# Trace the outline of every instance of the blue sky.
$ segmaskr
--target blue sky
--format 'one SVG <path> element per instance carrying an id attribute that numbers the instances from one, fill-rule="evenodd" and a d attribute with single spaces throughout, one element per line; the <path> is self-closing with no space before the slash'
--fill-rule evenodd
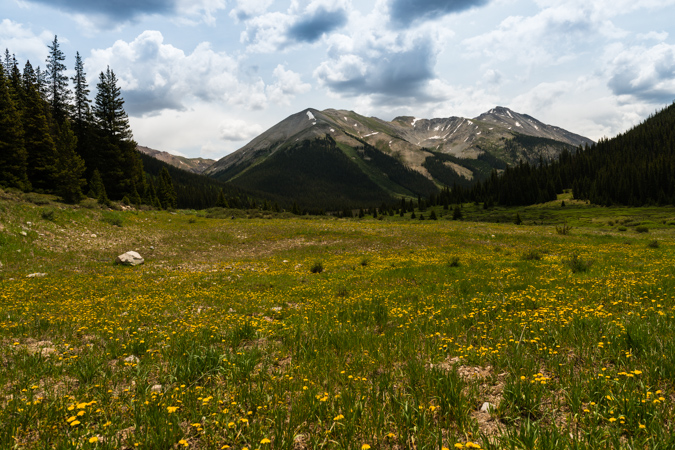
<path id="1" fill-rule="evenodd" d="M 388 120 L 403 114 L 424 118 L 458 116 L 473 117 L 499 104 L 597 140 L 619 134 L 675 100 L 675 0 L 347 0 L 4 0 L 0 20 L 0 49 L 15 53 L 22 66 L 26 59 L 44 68 L 48 45 L 57 34 L 71 70 L 78 50 L 83 58 L 93 96 L 98 73 L 109 65 L 118 76 L 135 137 L 139 144 L 191 157 L 219 158 L 243 146 L 253 137 L 290 115 L 310 107 L 346 109 Z"/>

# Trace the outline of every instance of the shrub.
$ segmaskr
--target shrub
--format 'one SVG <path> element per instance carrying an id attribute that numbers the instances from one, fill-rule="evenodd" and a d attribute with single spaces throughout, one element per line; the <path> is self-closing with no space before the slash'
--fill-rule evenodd
<path id="1" fill-rule="evenodd" d="M 654 240 L 650 242 L 646 245 L 650 248 L 659 248 L 660 246 L 660 244 L 658 240 Z"/>
<path id="2" fill-rule="evenodd" d="M 587 272 L 592 265 L 592 261 L 583 259 L 576 254 L 575 254 L 565 261 L 566 265 L 571 269 L 573 273 Z"/>
<path id="3" fill-rule="evenodd" d="M 648 233 L 649 231 L 649 229 L 645 226 L 637 226 L 636 228 L 635 226 L 635 231 L 639 233 Z"/>
<path id="4" fill-rule="evenodd" d="M 44 196 L 36 193 L 29 193 L 24 195 L 24 199 L 27 201 L 39 206 L 44 205 L 50 204 L 50 200 Z"/>
<path id="5" fill-rule="evenodd" d="M 452 256 L 454 257 L 451 257 L 449 264 L 450 267 L 459 267 L 460 265 L 460 258 L 456 256 Z"/>
<path id="6" fill-rule="evenodd" d="M 626 227 L 622 226 L 621 226 L 616 229 L 619 231 L 626 231 L 627 229 Z"/>
<path id="7" fill-rule="evenodd" d="M 122 227 L 123 223 L 122 219 L 119 215 L 111 213 L 104 213 L 101 220 L 104 222 L 114 226 L 121 227 Z"/>
<path id="8" fill-rule="evenodd" d="M 41 211 L 41 215 L 42 219 L 50 221 L 54 221 L 55 217 L 55 211 L 50 208 L 46 208 L 48 209 L 44 209 Z"/>
<path id="9" fill-rule="evenodd" d="M 348 295 L 348 289 L 344 286 L 339 286 L 336 292 L 336 295 L 339 297 L 347 297 Z"/>
<path id="10" fill-rule="evenodd" d="M 86 198 L 80 202 L 80 206 L 81 206 L 88 209 L 94 209 L 99 207 L 98 201 L 92 198 Z"/>
<path id="11" fill-rule="evenodd" d="M 543 256 L 541 251 L 534 249 L 530 249 L 530 250 L 522 255 L 522 259 L 525 260 L 541 260 L 542 256 Z"/>
<path id="12" fill-rule="evenodd" d="M 569 235 L 572 228 L 571 226 L 570 226 L 566 223 L 560 225 L 556 225 L 556 230 L 557 234 L 562 235 Z"/>
<path id="13" fill-rule="evenodd" d="M 365 257 L 363 257 L 360 262 L 360 265 L 364 267 L 368 265 L 369 263 L 368 259 Z"/>
<path id="14" fill-rule="evenodd" d="M 321 261 L 315 261 L 310 270 L 311 273 L 322 273 L 324 269 L 323 265 Z"/>
<path id="15" fill-rule="evenodd" d="M 519 214 L 520 213 L 516 213 L 515 218 L 514 216 L 514 221 L 513 221 L 515 225 L 521 225 L 523 222 Z"/>

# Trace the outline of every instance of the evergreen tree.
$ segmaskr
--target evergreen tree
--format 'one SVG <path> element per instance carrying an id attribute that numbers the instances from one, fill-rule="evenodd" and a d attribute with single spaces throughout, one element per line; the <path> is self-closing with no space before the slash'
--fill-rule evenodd
<path id="1" fill-rule="evenodd" d="M 100 172 L 96 168 L 93 173 L 92 177 L 89 182 L 89 189 L 88 196 L 92 198 L 96 198 L 100 204 L 108 204 L 109 200 L 106 191 Z"/>
<path id="2" fill-rule="evenodd" d="M 76 153 L 77 139 L 72 130 L 67 119 L 61 126 L 59 135 L 56 144 L 58 156 L 57 165 L 57 181 L 56 186 L 58 194 L 67 202 L 74 203 L 79 202 L 83 197 L 82 190 L 86 183 L 84 178 L 85 164 L 82 158 Z"/>
<path id="3" fill-rule="evenodd" d="M 49 50 L 49 55 L 46 61 L 47 65 L 46 75 L 49 84 L 48 93 L 52 114 L 57 123 L 61 124 L 69 114 L 71 109 L 69 102 L 72 94 L 68 87 L 68 77 L 65 75 L 66 67 L 64 63 L 65 57 L 63 53 L 60 49 L 57 36 L 55 36 L 52 44 L 48 46 Z"/>
<path id="4" fill-rule="evenodd" d="M 159 183 L 157 196 L 160 202 L 163 209 L 169 209 L 177 207 L 177 199 L 172 180 L 170 175 L 166 167 L 163 167 L 159 177 Z"/>
<path id="5" fill-rule="evenodd" d="M 452 215 L 453 220 L 461 220 L 463 217 L 463 215 L 459 205 L 456 205 L 453 211 L 453 217 Z"/>
<path id="6" fill-rule="evenodd" d="M 0 186 L 9 187 L 15 187 L 24 190 L 30 189 L 30 185 L 27 174 L 27 154 L 24 146 L 23 137 L 23 131 L 21 123 L 20 115 L 15 106 L 10 95 L 5 76 L 4 69 L 0 66 Z"/>
<path id="7" fill-rule="evenodd" d="M 229 206 L 225 198 L 224 193 L 222 188 L 221 188 L 218 195 L 218 198 L 215 205 L 217 207 L 228 208 Z"/>
<path id="8" fill-rule="evenodd" d="M 142 163 L 136 149 L 136 144 L 133 140 L 120 89 L 117 85 L 117 79 L 113 71 L 108 67 L 105 73 L 101 71 L 97 88 L 97 93 L 94 106 L 94 114 L 99 133 L 96 151 L 86 163 L 92 167 L 99 169 L 105 184 L 113 198 L 120 198 L 127 194 L 132 194 L 134 185 L 138 185 L 142 183 L 143 170 Z"/>
<path id="9" fill-rule="evenodd" d="M 95 146 L 92 126 L 93 118 L 91 111 L 89 95 L 90 91 L 87 82 L 82 59 L 77 51 L 75 65 L 75 74 L 71 79 L 74 84 L 74 109 L 73 113 L 74 123 L 74 131 L 78 141 L 77 151 L 86 161 L 90 161 L 92 157 L 91 150 Z"/>
<path id="10" fill-rule="evenodd" d="M 33 188 L 45 191 L 51 191 L 55 189 L 58 175 L 56 168 L 58 156 L 50 127 L 51 118 L 35 86 L 25 86 L 24 93 L 24 107 L 22 111 L 22 121 L 24 133 L 24 143 L 28 160 L 28 176 Z"/>

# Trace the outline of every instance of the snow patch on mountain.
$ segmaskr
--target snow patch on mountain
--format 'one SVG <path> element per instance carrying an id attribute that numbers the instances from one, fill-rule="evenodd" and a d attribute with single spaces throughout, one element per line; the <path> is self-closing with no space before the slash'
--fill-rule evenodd
<path id="1" fill-rule="evenodd" d="M 314 121 L 316 120 L 314 115 L 313 115 L 311 111 L 308 110 L 306 113 L 309 119 L 309 120 Z"/>

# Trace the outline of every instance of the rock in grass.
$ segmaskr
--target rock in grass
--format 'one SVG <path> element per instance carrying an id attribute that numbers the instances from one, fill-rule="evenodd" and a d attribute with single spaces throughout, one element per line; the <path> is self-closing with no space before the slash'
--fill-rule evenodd
<path id="1" fill-rule="evenodd" d="M 482 412 L 490 412 L 491 409 L 494 409 L 494 405 L 488 402 L 484 402 L 481 407 L 480 410 Z"/>
<path id="2" fill-rule="evenodd" d="M 27 274 L 27 278 L 39 278 L 47 276 L 47 274 L 45 273 L 33 273 L 28 275 Z"/>
<path id="3" fill-rule="evenodd" d="M 139 265 L 144 263 L 144 260 L 141 255 L 134 251 L 130 251 L 116 257 L 116 264 L 120 264 L 130 266 L 134 266 Z"/>

